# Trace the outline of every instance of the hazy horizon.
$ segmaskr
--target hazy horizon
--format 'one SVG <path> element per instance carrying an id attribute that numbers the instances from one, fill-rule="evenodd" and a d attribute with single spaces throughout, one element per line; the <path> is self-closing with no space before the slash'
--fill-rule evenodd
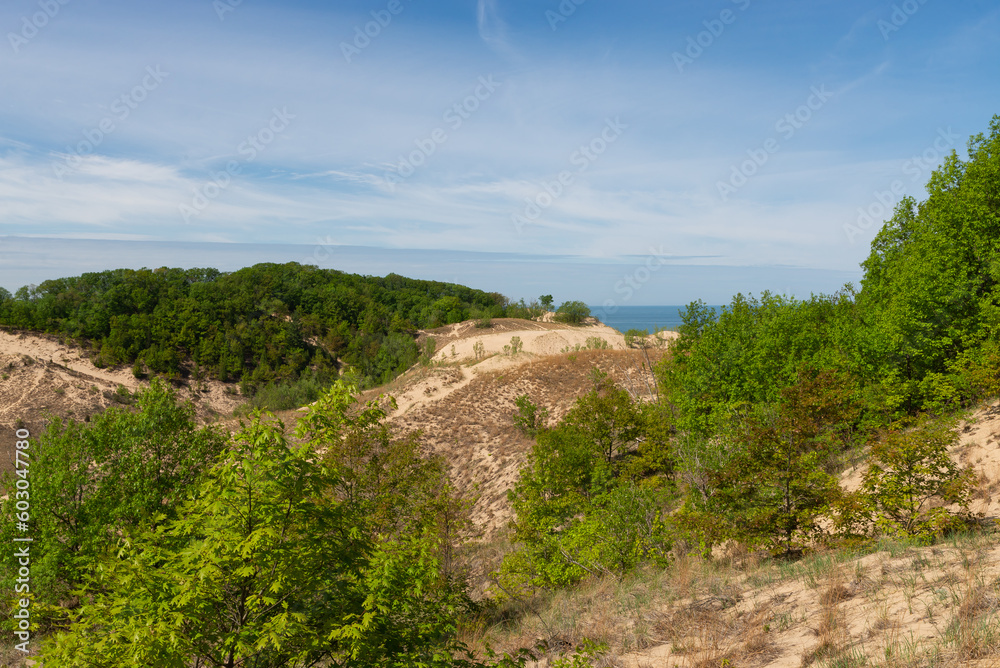
<path id="1" fill-rule="evenodd" d="M 296 262 L 353 273 L 378 276 L 394 273 L 414 278 L 458 283 L 528 301 L 544 294 L 553 294 L 556 302 L 579 300 L 598 307 L 610 302 L 614 306 L 656 306 L 685 304 L 700 299 L 708 303 L 728 303 L 735 292 L 759 294 L 765 290 L 807 298 L 810 293 L 833 293 L 849 281 L 857 282 L 861 274 L 785 267 L 740 267 L 694 264 L 696 259 L 678 259 L 664 265 L 648 261 L 656 255 L 599 262 L 579 257 L 391 249 L 317 244 L 309 245 L 268 245 L 38 239 L 9 237 L 0 239 L 0 286 L 12 292 L 25 285 L 112 268 L 211 267 L 228 272 L 261 262 Z"/>

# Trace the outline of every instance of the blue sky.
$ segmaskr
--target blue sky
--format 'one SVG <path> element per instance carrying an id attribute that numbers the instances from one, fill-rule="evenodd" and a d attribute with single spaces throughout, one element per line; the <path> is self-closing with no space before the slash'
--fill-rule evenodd
<path id="1" fill-rule="evenodd" d="M 250 0 L 179 0 L 169 3 L 80 0 L 7 0 L 0 10 L 0 284 L 9 289 L 57 276 L 119 266 L 217 266 L 228 269 L 256 262 L 294 260 L 369 274 L 395 273 L 460 282 L 529 299 L 541 293 L 614 305 L 726 301 L 735 291 L 830 292 L 855 279 L 878 226 L 903 193 L 920 197 L 931 170 L 1000 112 L 1000 3 L 717 0 L 712 2 L 608 2 L 604 0 L 510 0 L 325 2 Z"/>

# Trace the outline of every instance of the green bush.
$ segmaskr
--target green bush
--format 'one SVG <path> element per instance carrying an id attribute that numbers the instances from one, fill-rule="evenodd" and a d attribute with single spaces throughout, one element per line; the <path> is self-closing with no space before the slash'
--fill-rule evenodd
<path id="1" fill-rule="evenodd" d="M 529 395 L 519 395 L 514 402 L 517 409 L 513 415 L 513 421 L 515 426 L 525 435 L 534 438 L 544 426 L 548 413 L 548 409 L 539 406 L 530 400 Z"/>
<path id="2" fill-rule="evenodd" d="M 299 423 L 294 443 L 286 439 L 284 426 L 270 416 L 256 415 L 217 456 L 194 460 L 210 464 L 181 494 L 157 501 L 144 522 L 97 527 L 104 551 L 77 565 L 85 573 L 80 606 L 71 612 L 71 624 L 43 640 L 41 657 L 47 666 L 128 668 L 132 666 L 251 665 L 267 668 L 315 666 L 372 667 L 411 666 L 479 668 L 524 666 L 524 659 L 476 662 L 457 638 L 457 621 L 471 606 L 459 573 L 449 566 L 456 536 L 468 528 L 463 516 L 470 504 L 452 492 L 442 460 L 422 458 L 415 437 L 397 438 L 385 421 L 386 413 L 375 401 L 357 408 L 353 388 L 337 383 L 325 392 Z"/>
<path id="3" fill-rule="evenodd" d="M 864 522 L 880 535 L 899 537 L 915 537 L 928 541 L 945 532 L 963 526 L 969 517 L 968 507 L 975 484 L 975 475 L 972 466 L 960 467 L 950 456 L 948 449 L 958 444 L 959 436 L 952 421 L 931 419 L 924 417 L 913 428 L 897 428 L 872 444 L 860 492 L 861 511 Z M 944 506 L 957 505 L 958 512 L 951 512 Z"/>
<path id="4" fill-rule="evenodd" d="M 424 341 L 422 353 L 419 359 L 421 365 L 426 366 L 430 365 L 433 358 L 436 352 L 436 342 L 433 337 L 427 336 Z"/>
<path id="5" fill-rule="evenodd" d="M 569 301 L 563 303 L 557 310 L 554 317 L 556 321 L 576 325 L 582 324 L 585 319 L 591 316 L 589 307 L 581 301 Z"/>
<path id="6" fill-rule="evenodd" d="M 255 410 L 280 411 L 301 407 L 316 401 L 320 396 L 323 390 L 332 383 L 333 379 L 325 374 L 314 372 L 308 375 L 304 375 L 293 381 L 276 382 L 265 385 L 243 406 L 242 413 L 248 414 Z"/>
<path id="7" fill-rule="evenodd" d="M 594 573 L 625 573 L 643 561 L 666 559 L 672 542 L 662 517 L 670 487 L 654 484 L 657 475 L 670 471 L 652 464 L 658 459 L 649 452 L 663 443 L 655 427 L 625 391 L 609 383 L 607 376 L 597 373 L 593 390 L 579 400 L 565 417 L 554 429 L 541 429 L 536 418 L 537 409 L 526 396 L 519 397 L 520 425 L 533 429 L 538 439 L 515 487 L 508 495 L 516 514 L 513 540 L 518 548 L 505 559 L 496 577 L 509 592 L 522 592 L 525 588 L 566 586 Z M 643 458 L 648 466 L 633 464 Z"/>
<path id="8" fill-rule="evenodd" d="M 634 346 L 645 347 L 646 339 L 649 333 L 645 330 L 635 329 L 629 329 L 623 334 L 626 348 L 631 348 Z"/>

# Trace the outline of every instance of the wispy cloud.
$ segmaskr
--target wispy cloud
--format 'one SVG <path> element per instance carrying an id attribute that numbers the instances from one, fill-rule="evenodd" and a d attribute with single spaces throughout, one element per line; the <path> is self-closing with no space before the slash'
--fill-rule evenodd
<path id="1" fill-rule="evenodd" d="M 510 43 L 508 35 L 508 26 L 500 16 L 497 7 L 497 0 L 478 0 L 477 9 L 477 24 L 479 36 L 491 49 L 509 59 L 521 61 L 522 57 Z"/>

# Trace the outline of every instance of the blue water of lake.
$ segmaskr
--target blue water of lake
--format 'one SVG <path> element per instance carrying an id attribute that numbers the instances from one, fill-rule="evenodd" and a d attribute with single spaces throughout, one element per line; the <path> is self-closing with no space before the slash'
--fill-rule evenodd
<path id="1" fill-rule="evenodd" d="M 618 306 L 613 313 L 601 306 L 591 306 L 591 315 L 597 317 L 601 322 L 618 330 L 623 333 L 630 329 L 644 330 L 651 333 L 659 329 L 675 329 L 683 323 L 679 313 L 687 307 L 683 305 L 667 305 L 665 306 Z M 713 306 L 717 313 L 721 307 Z"/>

